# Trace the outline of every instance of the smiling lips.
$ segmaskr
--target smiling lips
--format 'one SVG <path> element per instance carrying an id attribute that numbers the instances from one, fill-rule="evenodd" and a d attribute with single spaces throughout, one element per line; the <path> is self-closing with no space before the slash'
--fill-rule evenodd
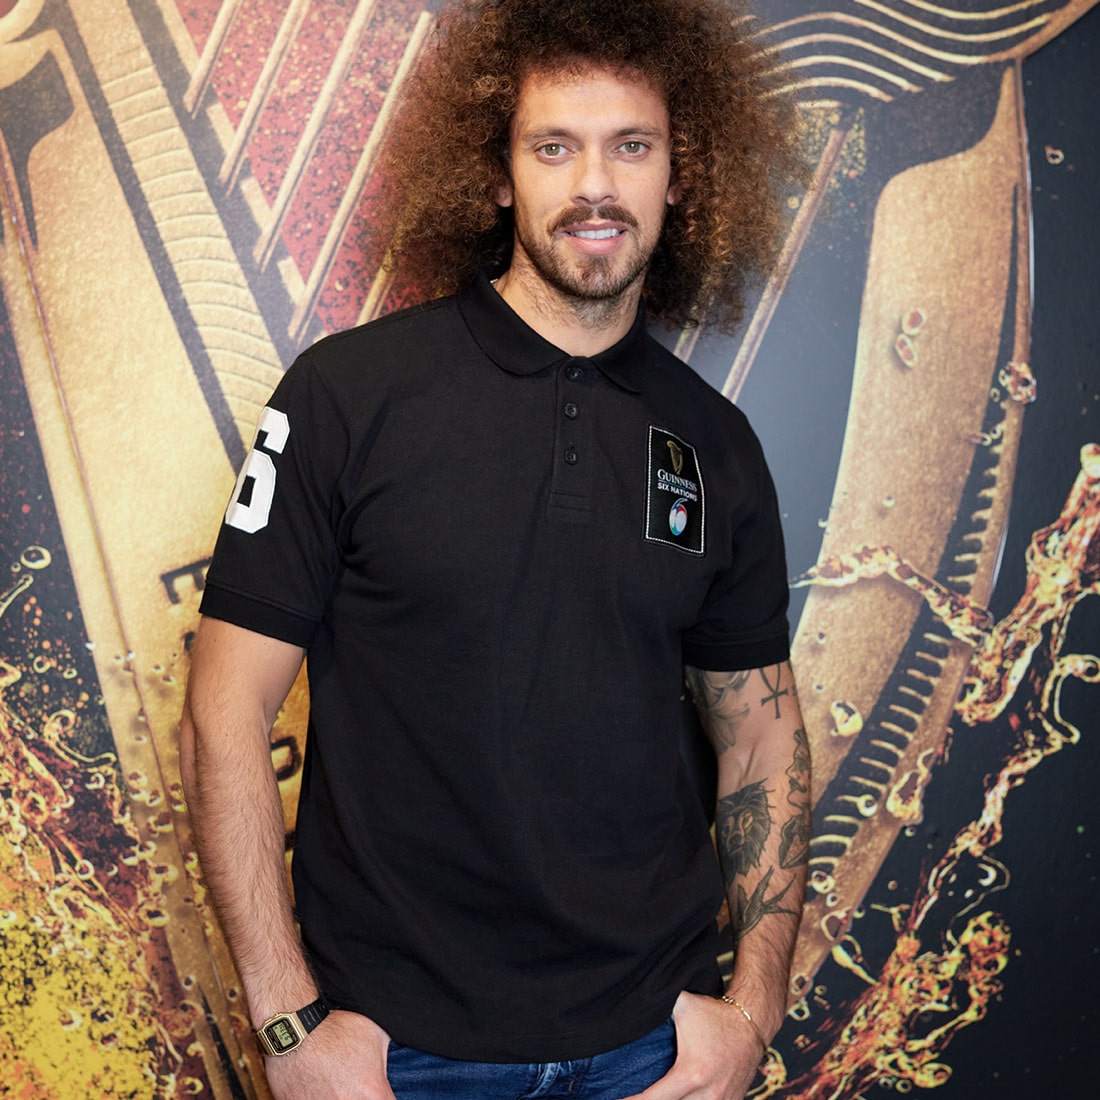
<path id="1" fill-rule="evenodd" d="M 593 209 L 577 206 L 562 213 L 555 221 L 553 232 L 560 233 L 569 239 L 577 251 L 594 256 L 608 254 L 617 250 L 628 231 L 637 227 L 636 219 L 626 210 L 617 206 L 610 205 Z"/>
<path id="2" fill-rule="evenodd" d="M 612 205 L 593 208 L 576 205 L 562 212 L 551 227 L 552 234 L 560 232 L 579 240 L 592 241 L 603 241 L 617 238 L 625 233 L 628 229 L 637 227 L 637 221 L 628 211 L 621 207 Z"/>
<path id="3" fill-rule="evenodd" d="M 566 231 L 567 235 L 589 240 L 603 240 L 618 236 L 624 231 L 618 228 L 609 227 L 607 228 L 596 229 L 590 230 L 582 229 Z"/>
<path id="4" fill-rule="evenodd" d="M 619 251 L 627 239 L 627 228 L 621 225 L 595 224 L 591 222 L 563 227 L 562 234 L 574 253 L 595 258 L 608 256 Z"/>

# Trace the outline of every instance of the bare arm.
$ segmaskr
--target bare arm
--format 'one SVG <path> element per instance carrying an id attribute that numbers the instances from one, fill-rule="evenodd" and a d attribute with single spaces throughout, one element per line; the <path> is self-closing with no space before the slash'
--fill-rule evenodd
<path id="1" fill-rule="evenodd" d="M 802 907 L 810 831 L 810 758 L 790 664 L 730 673 L 686 668 L 686 680 L 719 763 L 715 839 L 734 925 L 735 962 L 727 994 L 736 1004 L 683 992 L 673 1008 L 678 1041 L 677 1059 L 670 1072 L 633 1100 L 741 1100 L 785 1014 L 791 960 Z"/>
<path id="2" fill-rule="evenodd" d="M 789 968 L 803 903 L 810 834 L 810 756 L 791 666 L 787 663 L 748 671 L 718 672 L 687 668 L 687 680 L 705 729 L 718 758 L 718 789 L 715 830 L 718 854 L 728 895 L 735 945 L 735 965 L 728 993 L 746 1007 L 769 1042 L 783 1021 L 789 985 Z"/>
<path id="3" fill-rule="evenodd" d="M 285 874 L 284 821 L 270 753 L 270 729 L 301 664 L 301 649 L 214 619 L 202 619 L 195 643 L 180 735 L 181 773 L 195 840 L 204 875 L 243 982 L 254 1024 L 279 1011 L 298 1009 L 316 998 L 317 991 L 303 958 L 294 924 Z"/>
<path id="4" fill-rule="evenodd" d="M 254 1027 L 278 1012 L 296 1011 L 315 1000 L 319 994 L 302 951 L 293 916 L 285 870 L 283 813 L 270 753 L 270 729 L 301 664 L 303 653 L 299 648 L 215 619 L 203 618 L 196 638 L 180 735 L 181 775 L 203 874 L 243 983 Z M 268 1059 L 268 1077 L 274 1094 L 280 1099 L 318 1095 L 393 1098 L 384 1080 L 386 1034 L 365 1017 L 340 1011 L 327 1017 L 298 1050 L 283 1058 Z"/>

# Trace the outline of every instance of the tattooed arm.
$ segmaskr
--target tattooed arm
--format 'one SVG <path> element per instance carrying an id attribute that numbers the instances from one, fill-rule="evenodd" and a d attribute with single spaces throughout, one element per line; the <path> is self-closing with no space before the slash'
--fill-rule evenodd
<path id="1" fill-rule="evenodd" d="M 768 1041 L 778 1029 L 786 1009 L 790 962 L 802 908 L 810 834 L 810 757 L 791 666 L 787 663 L 748 671 L 720 672 L 688 668 L 685 675 L 704 728 L 718 756 L 718 790 L 715 829 L 717 848 L 728 897 L 735 945 L 735 965 L 728 993 L 747 1009 Z"/>
<path id="2" fill-rule="evenodd" d="M 720 672 L 686 668 L 686 678 L 704 727 L 718 757 L 716 841 L 733 923 L 736 962 L 727 992 L 732 1004 L 684 991 L 676 1001 L 677 1058 L 668 1074 L 631 1100 L 742 1100 L 753 1079 L 764 1051 L 780 1027 L 786 1009 L 790 964 L 802 907 L 810 829 L 810 757 L 790 664 L 747 671 Z"/>

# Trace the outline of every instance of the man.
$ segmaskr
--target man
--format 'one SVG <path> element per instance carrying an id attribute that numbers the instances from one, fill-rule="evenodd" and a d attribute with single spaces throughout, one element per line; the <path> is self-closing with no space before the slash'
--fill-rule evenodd
<path id="1" fill-rule="evenodd" d="M 181 762 L 202 865 L 243 982 L 275 1097 L 640 1097 L 649 1100 L 742 1097 L 785 1011 L 789 963 L 802 897 L 809 808 L 809 762 L 787 650 L 785 566 L 774 495 L 758 444 L 742 415 L 646 335 L 642 297 L 661 319 L 734 318 L 749 269 L 775 246 L 776 165 L 791 167 L 783 109 L 762 95 L 761 60 L 711 0 L 647 0 L 615 12 L 601 1 L 467 0 L 446 12 L 390 156 L 396 261 L 425 285 L 453 280 L 459 293 L 320 342 L 290 369 L 267 407 L 229 508 L 207 581 L 181 736 Z M 302 949 L 283 877 L 283 822 L 268 750 L 269 729 L 306 653 L 312 710 L 293 865 Z M 721 880 L 704 815 L 679 750 L 685 677 L 718 758 L 717 840 L 738 943 L 731 982 L 724 990 L 715 959 Z"/>

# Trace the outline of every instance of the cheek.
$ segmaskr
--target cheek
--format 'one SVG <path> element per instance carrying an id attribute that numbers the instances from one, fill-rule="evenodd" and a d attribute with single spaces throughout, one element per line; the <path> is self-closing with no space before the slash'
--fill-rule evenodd
<path id="1" fill-rule="evenodd" d="M 663 221 L 669 206 L 675 203 L 679 197 L 677 185 L 669 185 L 668 176 L 662 173 L 646 181 L 643 187 L 635 195 L 635 210 L 639 212 L 644 211 L 647 217 Z"/>

